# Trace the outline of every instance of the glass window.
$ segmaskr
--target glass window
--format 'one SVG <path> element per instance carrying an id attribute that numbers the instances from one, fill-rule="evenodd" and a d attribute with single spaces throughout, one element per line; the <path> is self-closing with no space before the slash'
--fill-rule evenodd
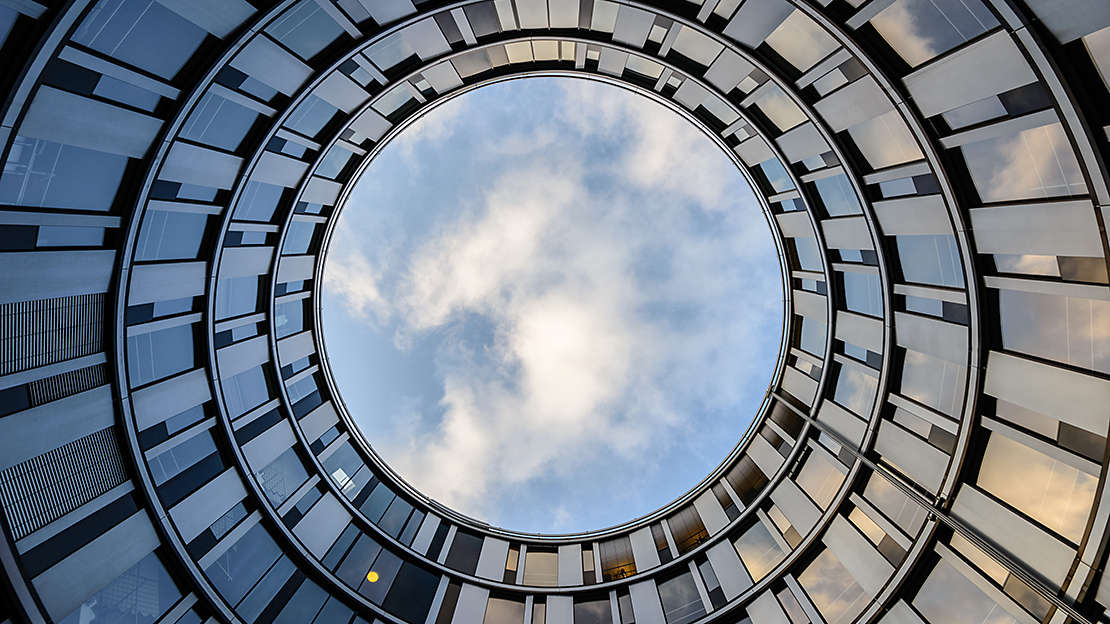
<path id="1" fill-rule="evenodd" d="M 125 622 L 129 624 L 153 624 L 179 600 L 182 595 L 156 554 L 152 552 L 128 570 L 88 598 L 77 609 L 61 620 L 58 624 L 84 624 L 90 622 Z"/>
<path id="2" fill-rule="evenodd" d="M 1037 521 L 1076 543 L 1082 538 L 1098 483 L 1096 477 L 998 433 L 990 433 L 976 484 Z"/>
<path id="3" fill-rule="evenodd" d="M 312 0 L 305 0 L 287 11 L 269 25 L 265 31 L 302 58 L 308 59 L 314 56 L 343 33 L 343 29 L 324 11 L 320 5 Z"/>
<path id="4" fill-rule="evenodd" d="M 793 189 L 794 186 L 787 171 L 778 159 L 773 158 L 759 164 L 758 166 L 770 184 L 775 193 L 780 193 Z"/>
<path id="5" fill-rule="evenodd" d="M 217 453 L 217 448 L 210 431 L 205 431 L 179 444 L 171 449 L 159 454 L 148 460 L 148 465 L 155 484 L 160 485 L 212 454 Z"/>
<path id="6" fill-rule="evenodd" d="M 317 168 L 315 174 L 324 177 L 333 179 L 337 177 L 355 154 L 342 147 L 337 145 L 332 147 L 326 154 Z"/>
<path id="7" fill-rule="evenodd" d="M 40 247 L 94 247 L 103 245 L 105 229 L 98 227 L 52 226 L 38 226 L 36 245 Z"/>
<path id="8" fill-rule="evenodd" d="M 604 581 L 619 579 L 633 575 L 636 571 L 630 538 L 626 536 L 604 541 L 599 543 L 599 553 L 602 569 L 602 577 Z"/>
<path id="9" fill-rule="evenodd" d="M 230 417 L 234 418 L 267 401 L 271 397 L 265 373 L 262 366 L 257 366 L 222 381 L 226 406 Z"/>
<path id="10" fill-rule="evenodd" d="M 244 220 L 268 222 L 272 217 L 285 189 L 280 186 L 254 181 L 250 181 L 246 185 L 235 209 L 234 217 L 238 220 Z"/>
<path id="11" fill-rule="evenodd" d="M 336 482 L 341 487 L 349 486 L 349 481 L 363 464 L 362 460 L 349 442 L 345 442 L 322 462 L 328 474 L 332 475 Z"/>
<path id="12" fill-rule="evenodd" d="M 1003 136 L 961 146 L 960 148 L 975 187 L 982 202 L 998 202 L 1023 199 L 1086 194 L 1087 189 L 1078 163 L 1061 125 L 1055 123 L 1025 130 L 1011 136 Z"/>
<path id="13" fill-rule="evenodd" d="M 883 312 L 883 296 L 880 276 L 876 273 L 867 273 L 851 271 L 843 271 L 841 275 L 844 288 L 846 309 L 868 315 L 881 317 Z"/>
<path id="14" fill-rule="evenodd" d="M 998 25 L 990 11 L 978 0 L 898 0 L 871 19 L 871 24 L 897 53 L 911 66 L 916 66 Z"/>
<path id="15" fill-rule="evenodd" d="M 482 548 L 483 540 L 481 536 L 463 531 L 457 530 L 447 557 L 445 561 L 445 565 L 468 574 L 473 574 L 476 569 L 478 559 Z"/>
<path id="16" fill-rule="evenodd" d="M 273 620 L 274 624 L 302 624 L 306 622 L 311 622 L 328 597 L 328 593 L 318 585 L 310 580 L 305 579 L 289 599 L 277 617 Z"/>
<path id="17" fill-rule="evenodd" d="M 1110 333 L 1106 328 L 1110 327 L 1110 302 L 1106 301 L 1006 290 L 998 290 L 1001 320 L 1002 342 L 1004 348 L 1110 374 Z"/>
<path id="18" fill-rule="evenodd" d="M 896 110 L 892 110 L 850 128 L 847 131 L 856 146 L 873 169 L 879 169 L 907 162 L 921 159 L 922 155 L 911 132 Z"/>
<path id="19" fill-rule="evenodd" d="M 869 598 L 850 573 L 829 549 L 825 549 L 797 576 L 797 580 L 828 624 L 846 624 L 854 619 L 868 603 Z M 947 620 L 935 620 L 939 622 Z"/>
<path id="20" fill-rule="evenodd" d="M 679 554 L 683 554 L 691 550 L 710 537 L 694 505 L 688 505 L 666 519 Z"/>
<path id="21" fill-rule="evenodd" d="M 310 94 L 294 109 L 285 122 L 285 126 L 311 138 L 321 131 L 338 111 L 335 107 L 315 95 Z"/>
<path id="22" fill-rule="evenodd" d="M 912 501 L 885 478 L 874 473 L 868 480 L 864 490 L 864 497 L 870 502 L 881 512 L 905 530 L 909 535 L 915 535 L 926 517 L 923 508 Z"/>
<path id="23" fill-rule="evenodd" d="M 843 173 L 820 179 L 813 183 L 829 216 L 841 216 L 862 213 L 856 194 L 847 177 Z"/>
<path id="24" fill-rule="evenodd" d="M 874 403 L 878 380 L 873 376 L 863 372 L 852 366 L 839 365 L 839 371 L 833 398 L 837 403 L 855 413 L 865 417 L 869 416 Z"/>
<path id="25" fill-rule="evenodd" d="M 524 603 L 516 600 L 495 597 L 491 596 L 487 603 L 483 624 L 520 624 L 524 623 L 525 607 Z"/>
<path id="26" fill-rule="evenodd" d="M 287 235 L 283 245 L 282 254 L 289 255 L 306 254 L 311 244 L 316 224 L 310 221 L 293 220 L 289 226 Z"/>
<path id="27" fill-rule="evenodd" d="M 281 338 L 303 330 L 304 328 L 304 305 L 303 301 L 299 300 L 285 303 L 275 306 L 275 329 L 277 338 Z"/>
<path id="28" fill-rule="evenodd" d="M 238 603 L 278 558 L 282 552 L 261 524 L 255 524 L 232 545 L 227 552 L 205 569 L 206 575 L 223 598 L 233 605 Z"/>
<path id="29" fill-rule="evenodd" d="M 530 547 L 526 553 L 523 581 L 524 585 L 547 587 L 557 586 L 558 576 L 558 554 L 554 549 L 534 548 Z"/>
<path id="30" fill-rule="evenodd" d="M 913 605 L 930 622 L 942 622 L 954 624 L 1016 624 L 1016 620 L 986 594 L 948 563 L 942 560 L 936 566 L 922 585 L 913 601 Z"/>
<path id="31" fill-rule="evenodd" d="M 259 276 L 246 276 L 244 277 L 220 279 L 217 283 L 215 313 L 217 319 L 223 319 L 255 312 L 258 306 Z"/>
<path id="32" fill-rule="evenodd" d="M 785 558 L 786 552 L 762 521 L 757 521 L 734 541 L 734 546 L 749 573 L 754 581 L 760 580 Z"/>
<path id="33" fill-rule="evenodd" d="M 954 417 L 958 417 L 962 405 L 966 380 L 966 367 L 919 352 L 906 349 L 904 359 L 900 390 L 902 395 Z"/>
<path id="34" fill-rule="evenodd" d="M 962 288 L 964 284 L 961 261 L 954 236 L 946 235 L 900 235 L 895 237 L 900 266 L 905 282 L 928 284 Z"/>
<path id="35" fill-rule="evenodd" d="M 836 40 L 814 21 L 799 10 L 794 10 L 764 41 L 781 56 L 798 70 L 804 72 L 838 48 Z"/>
<path id="36" fill-rule="evenodd" d="M 774 84 L 767 84 L 762 90 L 761 94 L 755 99 L 754 104 L 779 130 L 784 132 L 806 120 L 805 115 L 793 100 L 784 93 L 781 88 Z"/>
<path id="37" fill-rule="evenodd" d="M 209 92 L 204 95 L 188 117 L 180 132 L 181 137 L 234 152 L 239 146 L 258 118 L 258 113 L 241 105 Z"/>
<path id="38" fill-rule="evenodd" d="M 828 508 L 845 477 L 844 469 L 831 462 L 822 452 L 816 450 L 811 452 L 799 471 L 795 481 L 821 508 Z"/>
<path id="39" fill-rule="evenodd" d="M 13 205 L 105 211 L 111 208 L 128 161 L 126 157 L 48 141 L 17 136 L 14 140 L 0 180 L 0 201 Z"/>
<path id="40" fill-rule="evenodd" d="M 676 25 L 679 30 L 673 44 L 672 49 L 686 57 L 704 66 L 710 65 L 723 49 L 723 45 L 714 41 L 705 35 L 693 29 L 680 25 Z"/>
<path id="41" fill-rule="evenodd" d="M 426 18 L 388 36 L 379 42 L 369 47 L 365 53 L 382 71 L 387 71 L 399 63 L 415 55 L 424 60 L 449 51 L 450 47 L 434 18 Z"/>
<path id="42" fill-rule="evenodd" d="M 147 211 L 142 223 L 135 251 L 137 260 L 175 260 L 196 258 L 202 243 L 208 222 L 208 214 L 165 211 Z"/>
<path id="43" fill-rule="evenodd" d="M 133 106 L 150 112 L 154 111 L 161 99 L 161 95 L 152 92 L 142 88 L 106 75 L 102 75 L 93 90 L 93 94 Z"/>
<path id="44" fill-rule="evenodd" d="M 576 598 L 574 603 L 573 612 L 573 624 L 612 624 L 612 611 L 608 596 L 589 599 Z"/>
<path id="45" fill-rule="evenodd" d="M 275 507 L 280 505 L 298 488 L 307 480 L 308 474 L 294 448 L 289 448 L 270 464 L 258 472 L 258 479 L 267 498 Z"/>
<path id="46" fill-rule="evenodd" d="M 100 0 L 91 10 L 75 31 L 72 40 L 112 57 L 168 79 L 174 77 L 207 36 L 205 31 L 154 0 Z"/>
<path id="47" fill-rule="evenodd" d="M 827 328 L 825 322 L 808 317 L 797 317 L 801 319 L 801 328 L 800 345 L 801 349 L 819 357 L 823 357 L 825 349 L 825 340 Z"/>
<path id="48" fill-rule="evenodd" d="M 137 387 L 188 369 L 194 367 L 194 326 L 190 324 L 128 337 L 127 344 L 128 367 L 132 387 Z"/>
<path id="49" fill-rule="evenodd" d="M 692 575 L 689 571 L 675 577 L 658 583 L 658 590 L 664 613 L 665 619 L 668 624 L 685 624 L 696 620 L 706 613 Z"/>

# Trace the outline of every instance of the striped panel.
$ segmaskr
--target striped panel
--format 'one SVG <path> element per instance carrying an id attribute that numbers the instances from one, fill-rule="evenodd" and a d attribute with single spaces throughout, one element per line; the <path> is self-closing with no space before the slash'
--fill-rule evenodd
<path id="1" fill-rule="evenodd" d="M 96 293 L 30 301 L 0 304 L 0 376 L 100 352 L 103 347 L 103 325 L 105 293 Z"/>
<path id="2" fill-rule="evenodd" d="M 28 387 L 32 407 L 44 404 L 94 388 L 108 383 L 108 370 L 106 364 L 100 364 L 64 373 L 29 382 Z"/>
<path id="3" fill-rule="evenodd" d="M 125 481 L 127 477 L 113 427 L 108 427 L 0 472 L 0 502 L 15 540 L 21 539 Z"/>

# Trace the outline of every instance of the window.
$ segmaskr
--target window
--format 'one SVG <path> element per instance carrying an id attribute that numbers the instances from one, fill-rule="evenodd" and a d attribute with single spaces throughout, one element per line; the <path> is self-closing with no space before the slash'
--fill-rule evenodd
<path id="1" fill-rule="evenodd" d="M 930 622 L 944 622 L 954 624 L 1017 624 L 1016 620 L 971 581 L 942 559 L 936 566 L 922 585 L 911 604 Z"/>
<path id="2" fill-rule="evenodd" d="M 797 576 L 797 580 L 828 624 L 846 624 L 854 619 L 868 603 L 869 597 L 855 581 L 852 575 L 829 549 L 825 549 Z M 952 620 L 939 619 L 934 622 L 948 622 Z"/>
<path id="3" fill-rule="evenodd" d="M 224 554 L 208 567 L 205 572 L 215 588 L 225 600 L 232 604 L 237 604 L 262 575 L 278 558 L 281 551 L 261 524 L 255 524 Z"/>
<path id="4" fill-rule="evenodd" d="M 152 552 L 128 570 L 84 601 L 80 607 L 59 622 L 59 624 L 81 624 L 94 621 L 111 622 L 126 622 L 130 624 L 153 624 L 179 600 L 182 595 L 156 554 Z"/>
<path id="5" fill-rule="evenodd" d="M 103 211 L 111 208 L 128 161 L 126 157 L 48 141 L 17 136 L 13 141 L 10 153 L 0 178 L 0 201 L 14 205 Z"/>
<path id="6" fill-rule="evenodd" d="M 619 579 L 630 576 L 636 572 L 630 537 L 624 536 L 599 543 L 599 554 L 601 561 L 603 581 L 607 581 Z"/>
<path id="7" fill-rule="evenodd" d="M 658 590 L 664 613 L 667 624 L 684 624 L 694 621 L 706 613 L 693 577 L 689 571 L 658 583 Z"/>
<path id="8" fill-rule="evenodd" d="M 265 31 L 302 58 L 308 60 L 345 32 L 315 1 L 305 0 L 288 10 L 268 26 Z"/>
<path id="9" fill-rule="evenodd" d="M 491 596 L 488 600 L 484 618 L 483 624 L 520 624 L 524 622 L 525 606 L 523 602 L 510 599 Z"/>
<path id="10" fill-rule="evenodd" d="M 981 202 L 1000 202 L 1025 199 L 1085 194 L 1087 190 L 1081 170 L 1061 125 L 1055 122 L 1049 125 L 1023 130 L 1015 135 L 998 137 L 961 146 L 961 150 Z"/>
<path id="11" fill-rule="evenodd" d="M 613 624 L 611 606 L 607 596 L 591 598 L 576 598 L 574 603 L 573 612 L 573 624 Z"/>
<path id="12" fill-rule="evenodd" d="M 1001 320 L 1002 343 L 1004 348 L 1110 374 L 1110 333 L 1104 329 L 1110 326 L 1110 302 L 1097 300 L 999 289 L 998 296 Z"/>
<path id="13" fill-rule="evenodd" d="M 990 11 L 978 0 L 898 0 L 871 19 L 871 24 L 894 50 L 911 66 L 916 66 L 998 25 Z"/>
<path id="14" fill-rule="evenodd" d="M 142 223 L 141 230 L 136 245 L 136 259 L 141 261 L 148 260 L 169 260 L 192 259 L 197 257 L 208 224 L 208 215 L 200 213 L 192 213 L 165 211 L 147 211 Z"/>
<path id="15" fill-rule="evenodd" d="M 861 210 L 858 199 L 850 183 L 843 173 L 820 179 L 813 183 L 829 216 L 842 216 L 856 214 L 860 214 Z"/>
<path id="16" fill-rule="evenodd" d="M 190 324 L 129 336 L 127 342 L 128 367 L 132 387 L 137 387 L 188 369 L 194 367 L 194 326 Z"/>
<path id="17" fill-rule="evenodd" d="M 222 381 L 224 396 L 229 416 L 234 419 L 270 399 L 270 392 L 267 377 L 262 366 L 257 366 Z"/>
<path id="18" fill-rule="evenodd" d="M 261 221 L 266 222 L 270 221 L 285 190 L 284 187 L 250 180 L 245 186 L 243 192 L 235 209 L 234 218 L 240 220 Z"/>
<path id="19" fill-rule="evenodd" d="M 789 239 L 793 242 L 794 249 L 801 269 L 811 271 L 823 271 L 823 266 L 821 260 L 821 256 L 814 237 L 798 237 Z"/>
<path id="20" fill-rule="evenodd" d="M 250 276 L 220 279 L 217 284 L 215 314 L 217 319 L 223 319 L 255 312 L 258 308 L 259 288 L 259 276 Z"/>
<path id="21" fill-rule="evenodd" d="M 872 316 L 881 317 L 883 313 L 883 295 L 880 276 L 876 273 L 849 271 L 838 272 L 841 277 L 844 293 L 844 303 L 847 310 Z"/>
<path id="22" fill-rule="evenodd" d="M 800 337 L 799 346 L 803 350 L 819 357 L 823 357 L 825 349 L 826 325 L 824 321 L 815 319 L 810 317 L 798 317 L 801 321 Z"/>
<path id="23" fill-rule="evenodd" d="M 258 118 L 258 113 L 210 92 L 204 95 L 188 117 L 180 132 L 180 137 L 223 149 L 232 152 L 236 151 Z"/>
<path id="24" fill-rule="evenodd" d="M 902 395 L 954 417 L 958 417 L 961 410 L 966 382 L 966 367 L 953 363 L 913 350 L 904 350 L 902 375 L 899 390 Z"/>
<path id="25" fill-rule="evenodd" d="M 154 0 L 100 0 L 74 32 L 71 40 L 167 79 L 172 79 L 185 64 L 207 35 L 205 31 Z"/>
<path id="26" fill-rule="evenodd" d="M 267 498 L 275 507 L 280 505 L 298 488 L 307 480 L 308 474 L 294 448 L 289 448 L 270 464 L 258 472 L 258 479 Z"/>
<path id="27" fill-rule="evenodd" d="M 784 549 L 774 537 L 762 521 L 757 521 L 740 535 L 734 542 L 734 546 L 752 579 L 756 581 L 761 579 L 785 558 L 786 553 Z"/>
<path id="28" fill-rule="evenodd" d="M 900 235 L 895 238 L 899 262 L 904 280 L 911 283 L 919 283 L 962 288 L 964 284 L 961 261 L 954 236 L 946 235 Z"/>
<path id="29" fill-rule="evenodd" d="M 553 587 L 557 585 L 558 558 L 556 550 L 542 547 L 529 547 L 526 553 L 523 581 L 524 585 Z"/>
<path id="30" fill-rule="evenodd" d="M 693 505 L 689 505 L 666 519 L 679 554 L 683 554 L 690 551 L 709 537 L 699 514 Z"/>
<path id="31" fill-rule="evenodd" d="M 820 450 L 812 450 L 799 471 L 795 481 L 821 508 L 828 508 L 845 477 L 844 468 L 826 457 Z"/>
<path id="32" fill-rule="evenodd" d="M 481 536 L 457 529 L 444 565 L 468 574 L 473 574 L 476 569 L 479 556 L 482 548 L 483 540 Z"/>
<path id="33" fill-rule="evenodd" d="M 860 370 L 855 366 L 836 364 L 838 371 L 833 399 L 839 404 L 857 414 L 866 417 L 870 415 L 877 390 L 878 379 Z"/>

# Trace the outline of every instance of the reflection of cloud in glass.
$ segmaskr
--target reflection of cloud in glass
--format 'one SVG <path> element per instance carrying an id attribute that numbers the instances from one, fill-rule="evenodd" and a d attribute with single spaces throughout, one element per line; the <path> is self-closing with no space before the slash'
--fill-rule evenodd
<path id="1" fill-rule="evenodd" d="M 1110 374 L 1110 302 L 1106 301 L 1005 290 L 999 290 L 999 302 L 1003 347 L 1010 349 Z"/>
<path id="2" fill-rule="evenodd" d="M 734 546 L 749 573 L 755 581 L 761 579 L 785 558 L 785 552 L 766 527 L 762 521 L 758 521 L 735 540 Z"/>
<path id="3" fill-rule="evenodd" d="M 798 583 L 804 588 L 814 605 L 829 624 L 840 624 L 849 622 L 862 611 L 870 598 L 856 582 L 851 574 L 829 549 L 824 549 L 797 578 Z"/>
<path id="4" fill-rule="evenodd" d="M 909 65 L 916 66 L 997 25 L 993 16 L 979 0 L 898 0 L 872 18 L 871 24 Z"/>
<path id="5" fill-rule="evenodd" d="M 1022 131 L 1015 135 L 1000 137 L 965 145 L 960 148 L 980 198 L 983 202 L 996 202 L 1023 199 L 1084 194 L 1087 190 L 1077 161 L 1060 123 L 1047 125 Z"/>
<path id="6" fill-rule="evenodd" d="M 913 605 L 922 613 L 928 622 L 943 622 L 947 624 L 1016 624 L 1016 620 L 973 583 L 942 559 L 925 581 L 913 601 Z"/>
<path id="7" fill-rule="evenodd" d="M 814 21 L 799 10 L 795 10 L 767 37 L 766 42 L 781 56 L 801 71 L 806 71 L 838 47 L 836 41 Z"/>

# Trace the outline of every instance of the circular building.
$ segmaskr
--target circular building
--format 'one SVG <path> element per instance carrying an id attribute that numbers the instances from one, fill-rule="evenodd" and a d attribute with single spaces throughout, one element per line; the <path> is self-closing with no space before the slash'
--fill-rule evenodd
<path id="1" fill-rule="evenodd" d="M 0 622 L 546 624 L 1077 623 L 1107 622 L 1107 437 L 1110 427 L 1110 289 L 1105 221 L 1110 213 L 1105 157 L 1110 150 L 1110 3 L 1093 0 L 0 0 L 0 83 L 5 93 L 0 138 Z M 623 86 L 671 107 L 716 140 L 757 192 L 780 257 L 786 321 L 772 381 L 751 429 L 706 479 L 662 509 L 602 531 L 552 536 L 492 527 L 435 502 L 403 481 L 367 444 L 335 388 L 318 317 L 323 265 L 337 217 L 361 171 L 387 142 L 434 105 L 494 82 L 533 75 L 580 76 Z"/>

